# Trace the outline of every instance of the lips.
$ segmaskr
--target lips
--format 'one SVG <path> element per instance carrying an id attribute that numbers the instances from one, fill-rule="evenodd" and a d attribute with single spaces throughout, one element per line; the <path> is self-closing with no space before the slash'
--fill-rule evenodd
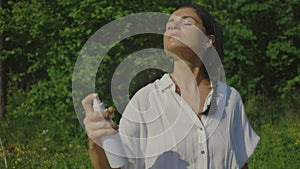
<path id="1" fill-rule="evenodd" d="M 175 33 L 170 33 L 166 36 L 173 37 L 181 37 L 181 34 L 177 32 L 173 32 Z"/>

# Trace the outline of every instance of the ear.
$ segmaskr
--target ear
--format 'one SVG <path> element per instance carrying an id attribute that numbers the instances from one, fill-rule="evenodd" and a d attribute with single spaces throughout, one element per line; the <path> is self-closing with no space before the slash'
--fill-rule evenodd
<path id="1" fill-rule="evenodd" d="M 215 41 L 215 36 L 213 35 L 209 35 L 207 36 L 209 40 L 209 41 L 207 45 L 207 47 L 212 47 L 214 45 Z"/>

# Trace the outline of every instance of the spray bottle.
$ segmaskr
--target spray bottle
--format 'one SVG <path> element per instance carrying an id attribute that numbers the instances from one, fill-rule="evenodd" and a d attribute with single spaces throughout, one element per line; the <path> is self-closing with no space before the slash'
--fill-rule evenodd
<path id="1" fill-rule="evenodd" d="M 119 168 L 127 164 L 128 162 L 128 160 L 126 156 L 124 148 L 122 146 L 122 142 L 119 133 L 108 136 L 104 136 L 100 138 L 108 160 L 111 167 L 114 168 Z M 104 105 L 98 97 L 93 100 L 93 108 L 95 112 L 100 110 L 107 111 L 107 110 Z M 109 121 L 112 122 L 112 120 Z"/>

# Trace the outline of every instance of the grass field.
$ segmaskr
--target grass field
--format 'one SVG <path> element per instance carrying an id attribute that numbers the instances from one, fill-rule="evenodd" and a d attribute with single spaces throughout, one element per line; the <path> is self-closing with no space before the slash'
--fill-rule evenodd
<path id="1" fill-rule="evenodd" d="M 13 118 L 7 117 L 0 121 L 0 136 L 2 141 L 3 147 L 0 144 L 0 168 L 17 168 L 23 169 L 38 168 L 51 168 L 55 169 L 72 168 L 80 168 L 78 169 L 92 168 L 89 160 L 86 134 L 81 128 L 75 114 L 70 114 L 70 118 L 53 120 L 46 120 L 22 117 Z M 249 168 L 258 169 L 300 169 L 300 132 L 299 101 L 297 96 L 290 99 L 282 101 L 284 99 L 270 100 L 262 99 L 262 97 L 253 97 L 244 104 L 247 111 L 248 117 L 253 127 L 261 138 L 261 140 L 254 154 L 249 161 Z"/>

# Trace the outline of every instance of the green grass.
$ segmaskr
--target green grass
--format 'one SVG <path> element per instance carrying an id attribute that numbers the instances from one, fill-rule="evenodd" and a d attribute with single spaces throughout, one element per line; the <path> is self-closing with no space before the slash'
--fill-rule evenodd
<path id="1" fill-rule="evenodd" d="M 266 124 L 257 132 L 261 138 L 261 140 L 257 147 L 257 148 L 249 163 L 250 168 L 257 168 L 280 169 L 300 169 L 300 133 L 299 135 L 300 127 L 299 119 L 297 123 L 281 124 L 278 126 L 270 124 Z"/>
<path id="2" fill-rule="evenodd" d="M 85 133 L 81 129 L 77 120 L 71 120 L 57 123 L 57 122 L 34 119 L 18 118 L 16 119 L 5 119 L 0 122 L 0 135 L 6 151 L 5 155 L 8 163 L 8 168 L 24 168 L 28 169 L 33 168 L 51 168 L 55 169 L 68 168 L 90 168 L 92 167 L 89 160 L 87 141 Z M 4 159 L 4 155 L 2 152 L 2 148 L 0 148 L 0 168 L 5 168 Z"/>
<path id="3" fill-rule="evenodd" d="M 5 168 L 4 159 L 4 155 L 7 157 L 8 168 L 24 168 L 28 169 L 33 168 L 51 168 L 55 169 L 68 168 L 92 168 L 89 158 L 88 151 L 88 147 L 86 135 L 82 129 L 74 114 L 73 118 L 68 118 L 57 120 L 43 120 L 39 118 L 14 117 L 14 118 L 9 117 L 0 120 L 0 136 L 6 150 L 4 154 L 0 145 L 0 168 Z M 249 168 L 256 169 L 279 169 L 283 168 L 288 169 L 296 169 L 300 168 L 300 131 L 299 104 L 298 97 L 294 97 L 287 99 L 277 99 L 267 100 L 260 96 L 252 97 L 246 101 L 245 105 L 249 120 L 255 130 L 261 138 L 256 150 L 249 162 Z"/>
<path id="4" fill-rule="evenodd" d="M 254 153 L 249 162 L 249 167 L 254 169 L 258 168 L 267 169 L 300 169 L 300 117 L 299 112 L 300 108 L 299 95 L 294 93 L 294 95 L 283 99 L 276 98 L 274 99 L 267 99 L 260 96 L 252 97 L 247 101 L 245 105 L 248 116 L 251 123 L 253 127 L 261 139 Z"/>

